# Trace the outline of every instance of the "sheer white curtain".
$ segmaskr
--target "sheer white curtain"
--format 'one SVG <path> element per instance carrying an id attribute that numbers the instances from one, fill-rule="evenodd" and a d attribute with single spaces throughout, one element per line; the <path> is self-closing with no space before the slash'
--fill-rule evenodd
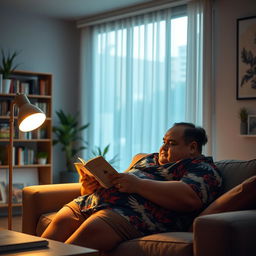
<path id="1" fill-rule="evenodd" d="M 214 101 L 214 97 L 212 75 L 212 43 L 213 39 L 212 32 L 212 0 L 191 0 L 188 5 L 188 40 L 187 73 L 187 83 L 191 83 L 192 86 L 187 86 L 189 93 L 187 94 L 188 98 L 187 111 L 187 119 L 203 126 L 207 132 L 209 140 L 204 150 L 204 153 L 211 156 L 213 151 L 212 145 L 213 133 L 212 129 L 213 117 L 213 112 L 212 112 Z"/>
<path id="2" fill-rule="evenodd" d="M 82 33 L 81 96 L 82 122 L 90 122 L 90 129 L 84 135 L 88 140 L 90 149 L 86 153 L 96 146 L 102 149 L 110 143 L 110 151 L 107 156 L 107 160 L 117 154 L 120 161 L 114 165 L 121 171 L 127 167 L 133 155 L 142 152 L 148 153 L 158 151 L 161 144 L 164 133 L 174 122 L 187 121 L 202 125 L 202 62 L 202 42 L 199 34 L 201 27 L 201 18 L 193 19 L 193 26 L 188 25 L 188 21 L 197 15 L 197 8 L 188 8 L 188 14 L 185 6 L 183 14 L 179 14 L 172 8 L 99 25 L 83 29 Z"/>

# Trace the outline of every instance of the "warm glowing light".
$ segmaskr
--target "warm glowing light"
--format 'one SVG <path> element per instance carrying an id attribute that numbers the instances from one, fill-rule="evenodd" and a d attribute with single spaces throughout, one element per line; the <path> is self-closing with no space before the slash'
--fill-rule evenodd
<path id="1" fill-rule="evenodd" d="M 39 127 L 43 124 L 46 118 L 46 115 L 43 113 L 36 113 L 28 116 L 20 123 L 19 128 L 22 132 L 28 132 L 38 128 Z"/>

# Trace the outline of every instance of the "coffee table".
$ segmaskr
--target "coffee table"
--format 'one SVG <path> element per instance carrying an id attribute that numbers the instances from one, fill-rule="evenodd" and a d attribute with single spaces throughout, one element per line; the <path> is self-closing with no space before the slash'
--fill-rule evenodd
<path id="1" fill-rule="evenodd" d="M 41 247 L 29 249 L 25 249 L 14 251 L 14 250 L 7 252 L 3 252 L 2 251 L 1 256 L 32 256 L 73 256 L 77 255 L 94 256 L 98 256 L 99 254 L 97 250 L 92 249 L 75 245 L 69 244 L 67 244 L 60 242 L 48 239 L 44 239 L 49 241 L 49 243 L 47 247 Z M 19 234 L 21 233 L 14 231 L 9 231 L 7 232 L 12 232 L 12 237 L 13 235 L 15 239 L 15 236 L 20 237 Z M 3 229 L 1 230 L 0 228 L 0 232 L 4 230 Z"/>

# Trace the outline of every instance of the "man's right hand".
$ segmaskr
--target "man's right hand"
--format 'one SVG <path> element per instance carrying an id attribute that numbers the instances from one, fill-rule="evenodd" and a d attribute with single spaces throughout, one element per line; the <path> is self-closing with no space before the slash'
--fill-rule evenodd
<path id="1" fill-rule="evenodd" d="M 81 191 L 81 195 L 84 195 L 91 194 L 97 190 L 97 189 L 101 187 L 101 185 L 99 183 L 93 176 L 89 175 L 88 175 L 84 173 L 82 179 L 81 177 L 80 181 L 82 184 Z"/>

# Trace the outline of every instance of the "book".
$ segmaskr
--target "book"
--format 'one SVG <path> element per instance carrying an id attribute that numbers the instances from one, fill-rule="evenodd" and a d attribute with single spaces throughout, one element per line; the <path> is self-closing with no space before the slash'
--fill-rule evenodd
<path id="1" fill-rule="evenodd" d="M 40 247 L 47 247 L 49 242 L 45 239 L 38 237 L 18 232 L 4 229 L 0 229 L 0 254 L 4 252 L 10 251 L 14 251 L 18 250 L 35 248 Z"/>
<path id="2" fill-rule="evenodd" d="M 98 156 L 87 161 L 79 157 L 78 158 L 79 162 L 74 163 L 76 169 L 81 176 L 83 176 L 83 172 L 91 176 L 94 176 L 95 178 L 100 184 L 102 186 L 105 188 L 109 188 L 113 186 L 111 182 L 111 175 L 115 175 L 119 173 L 113 168 L 111 164 L 108 163 L 102 156 Z"/>

